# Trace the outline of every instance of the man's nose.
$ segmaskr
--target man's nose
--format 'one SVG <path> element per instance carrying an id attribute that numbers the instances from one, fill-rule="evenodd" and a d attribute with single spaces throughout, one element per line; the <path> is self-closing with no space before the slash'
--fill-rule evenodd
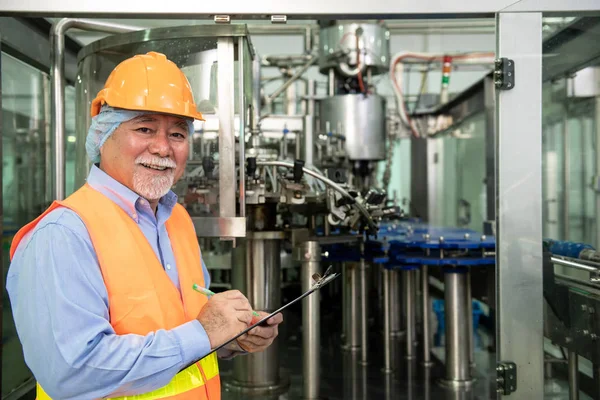
<path id="1" fill-rule="evenodd" d="M 172 151 L 167 132 L 162 130 L 160 130 L 153 138 L 148 148 L 150 153 L 161 157 L 167 157 L 171 155 Z"/>

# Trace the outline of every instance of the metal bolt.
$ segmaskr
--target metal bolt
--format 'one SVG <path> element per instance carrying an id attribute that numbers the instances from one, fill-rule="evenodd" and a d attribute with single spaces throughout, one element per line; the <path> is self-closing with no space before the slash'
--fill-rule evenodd
<path id="1" fill-rule="evenodd" d="M 585 312 L 586 310 L 587 312 L 587 305 L 583 304 L 581 306 L 581 310 Z"/>
<path id="2" fill-rule="evenodd" d="M 482 235 L 481 237 L 481 241 L 485 241 L 487 239 L 486 235 Z"/>
<path id="3" fill-rule="evenodd" d="M 598 338 L 597 334 L 593 333 L 590 335 L 590 338 L 594 341 Z"/>
<path id="4" fill-rule="evenodd" d="M 327 250 L 326 252 L 322 253 L 322 257 L 328 258 L 329 256 L 329 254 Z"/>
<path id="5" fill-rule="evenodd" d="M 512 66 L 512 62 L 510 61 L 508 61 L 508 66 Z"/>
<path id="6" fill-rule="evenodd" d="M 469 239 L 470 238 L 470 234 L 469 233 L 465 233 L 464 236 L 465 239 Z"/>
<path id="7" fill-rule="evenodd" d="M 508 75 L 509 77 L 513 75 L 512 74 L 511 72 L 508 72 Z"/>
<path id="8" fill-rule="evenodd" d="M 589 335 L 589 331 L 587 330 L 583 330 L 583 334 L 584 336 L 588 336 Z"/>
<path id="9" fill-rule="evenodd" d="M 507 87 L 512 87 L 512 83 L 508 82 L 507 85 Z"/>
<path id="10" fill-rule="evenodd" d="M 565 340 L 566 343 L 570 343 L 572 342 L 572 338 L 568 337 L 566 337 Z"/>
<path id="11" fill-rule="evenodd" d="M 444 242 L 444 237 L 442 236 L 440 236 L 439 241 L 440 243 Z"/>
<path id="12" fill-rule="evenodd" d="M 496 369 L 498 371 L 496 372 L 500 372 L 504 371 L 504 366 L 502 365 L 498 365 Z"/>
<path id="13" fill-rule="evenodd" d="M 298 199 L 302 197 L 302 193 L 299 191 L 295 191 L 294 193 L 294 197 Z"/>

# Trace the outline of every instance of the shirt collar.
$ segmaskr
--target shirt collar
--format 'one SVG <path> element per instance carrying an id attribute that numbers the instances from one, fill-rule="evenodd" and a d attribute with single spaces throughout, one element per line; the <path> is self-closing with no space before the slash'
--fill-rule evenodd
<path id="1" fill-rule="evenodd" d="M 91 169 L 86 182 L 94 189 L 101 193 L 113 201 L 133 219 L 139 223 L 139 213 L 142 201 L 146 201 L 142 197 L 110 176 L 94 164 Z M 177 202 L 178 197 L 172 190 L 165 194 L 159 201 L 157 213 L 170 215 Z"/>

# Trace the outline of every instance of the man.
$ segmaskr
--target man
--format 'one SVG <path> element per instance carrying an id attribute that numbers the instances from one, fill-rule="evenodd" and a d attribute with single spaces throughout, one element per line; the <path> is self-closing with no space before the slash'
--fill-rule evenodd
<path id="1" fill-rule="evenodd" d="M 251 323 L 253 315 L 249 301 L 238 291 L 233 290 L 214 295 L 210 300 L 191 289 L 194 283 L 208 288 L 210 278 L 202 260 L 191 219 L 170 188 L 183 174 L 188 154 L 188 137 L 193 131 L 193 119 L 203 120 L 196 108 L 188 81 L 179 68 L 162 54 L 151 52 L 124 61 L 115 68 L 91 105 L 92 123 L 87 136 L 86 151 L 94 163 L 84 186 L 64 201 L 55 203 L 40 217 L 19 231 L 11 246 L 11 263 L 7 283 L 17 330 L 27 363 L 38 382 L 37 399 L 85 399 L 126 397 L 130 399 L 220 399 L 220 384 L 216 354 L 207 355 L 209 351 L 239 333 Z M 217 355 L 229 358 L 241 353 L 263 351 L 273 342 L 282 318 L 279 314 L 265 327 L 257 327 Z"/>

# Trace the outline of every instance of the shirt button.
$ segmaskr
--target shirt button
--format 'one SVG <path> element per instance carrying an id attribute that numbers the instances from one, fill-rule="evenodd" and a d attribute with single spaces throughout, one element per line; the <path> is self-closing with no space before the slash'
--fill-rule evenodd
<path id="1" fill-rule="evenodd" d="M 167 264 L 166 267 L 169 271 L 171 269 L 171 265 L 169 264 Z"/>
<path id="2" fill-rule="evenodd" d="M 132 218 L 135 218 L 133 219 L 137 218 L 137 214 L 135 213 L 133 213 L 132 216 Z"/>

